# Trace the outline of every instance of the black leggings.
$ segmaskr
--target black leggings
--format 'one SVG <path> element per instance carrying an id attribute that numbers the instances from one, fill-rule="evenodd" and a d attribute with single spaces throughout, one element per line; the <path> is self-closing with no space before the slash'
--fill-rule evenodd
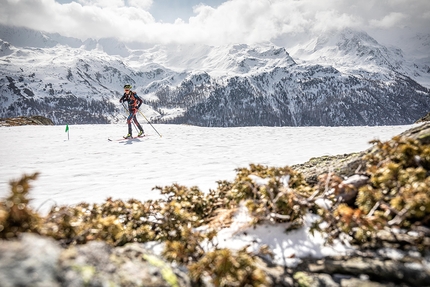
<path id="1" fill-rule="evenodd" d="M 131 136 L 132 132 L 132 121 L 134 122 L 139 130 L 143 132 L 143 129 L 137 120 L 136 116 L 137 115 L 132 112 L 130 112 L 130 114 L 127 119 L 128 128 L 128 132 Z"/>

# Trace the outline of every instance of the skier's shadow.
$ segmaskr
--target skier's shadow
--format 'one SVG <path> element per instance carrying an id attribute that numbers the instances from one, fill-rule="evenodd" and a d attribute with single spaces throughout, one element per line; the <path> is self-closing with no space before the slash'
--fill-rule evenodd
<path id="1" fill-rule="evenodd" d="M 125 145 L 130 145 L 134 143 L 141 142 L 141 140 L 139 139 L 129 139 L 119 142 L 122 143 Z"/>

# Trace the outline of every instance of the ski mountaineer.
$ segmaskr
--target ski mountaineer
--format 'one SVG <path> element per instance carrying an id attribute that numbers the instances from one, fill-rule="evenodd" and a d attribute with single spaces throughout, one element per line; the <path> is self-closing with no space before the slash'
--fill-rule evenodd
<path id="1" fill-rule="evenodd" d="M 120 103 L 127 102 L 128 102 L 128 109 L 130 114 L 129 115 L 127 119 L 128 129 L 128 134 L 124 137 L 125 139 L 132 138 L 132 121 L 133 121 L 139 130 L 138 137 L 145 135 L 143 129 L 137 120 L 136 115 L 137 112 L 143 102 L 140 97 L 136 94 L 136 92 L 131 91 L 132 87 L 133 86 L 126 84 L 128 85 L 124 85 L 124 93 L 120 100 Z"/>

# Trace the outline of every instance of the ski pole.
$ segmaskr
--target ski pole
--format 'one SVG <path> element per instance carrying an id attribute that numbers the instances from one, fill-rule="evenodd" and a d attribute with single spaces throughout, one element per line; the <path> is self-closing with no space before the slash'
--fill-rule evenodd
<path id="1" fill-rule="evenodd" d="M 157 133 L 161 138 L 162 136 L 155 128 L 151 123 L 140 110 L 138 110 L 139 112 L 151 126 Z"/>
<path id="2" fill-rule="evenodd" d="M 135 123 L 134 122 L 133 120 L 132 123 L 137 133 L 139 133 L 139 131 Z M 122 104 L 123 108 L 127 111 L 125 112 L 128 112 L 127 108 L 125 106 L 123 102 Z M 128 119 L 127 115 L 126 118 L 127 119 Z"/>

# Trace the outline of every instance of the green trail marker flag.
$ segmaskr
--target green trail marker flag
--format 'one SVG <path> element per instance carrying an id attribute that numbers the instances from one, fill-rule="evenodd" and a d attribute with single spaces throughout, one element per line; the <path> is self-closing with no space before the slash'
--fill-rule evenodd
<path id="1" fill-rule="evenodd" d="M 66 127 L 65 132 L 67 132 L 68 136 L 68 141 L 69 139 L 69 127 L 67 124 Z"/>

